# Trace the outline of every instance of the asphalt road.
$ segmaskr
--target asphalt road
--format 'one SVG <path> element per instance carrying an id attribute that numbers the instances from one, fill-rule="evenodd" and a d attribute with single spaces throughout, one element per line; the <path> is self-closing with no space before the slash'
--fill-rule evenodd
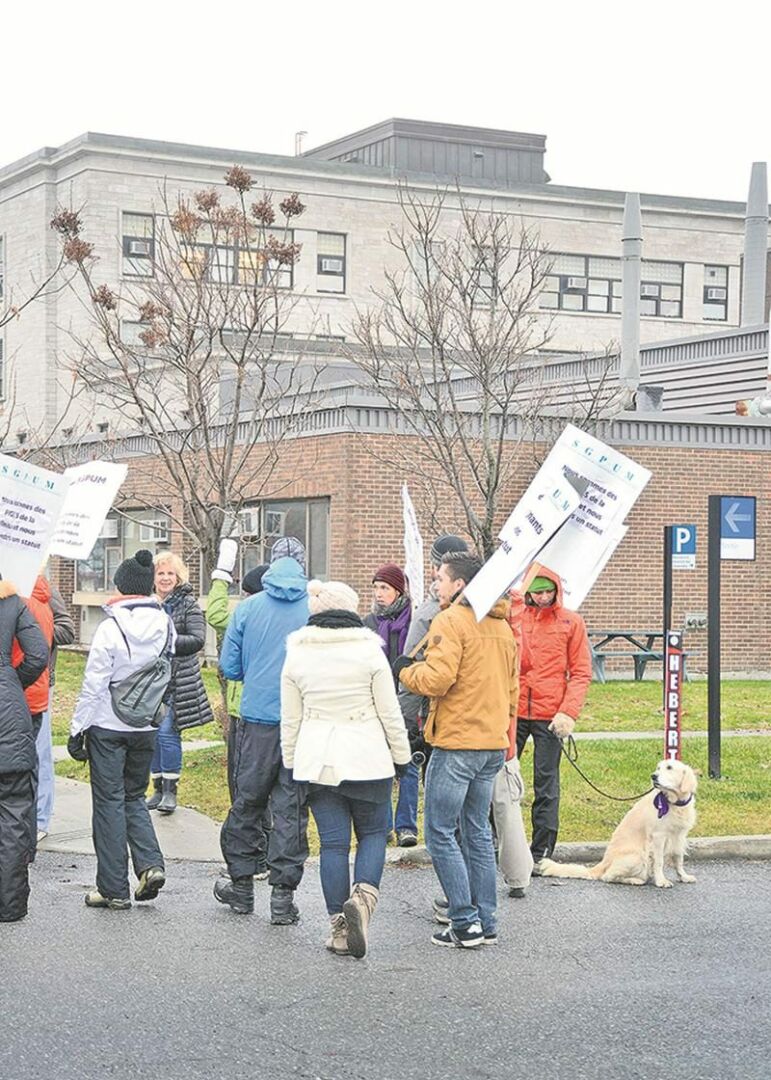
<path id="1" fill-rule="evenodd" d="M 324 952 L 325 919 L 316 866 L 310 866 L 298 897 L 304 917 L 299 927 L 271 927 L 267 920 L 268 886 L 258 883 L 258 909 L 253 917 L 236 917 L 211 898 L 215 866 L 189 863 L 171 865 L 169 884 L 156 902 L 124 913 L 86 910 L 81 893 L 92 882 L 93 860 L 86 856 L 41 854 L 36 865 L 31 915 L 20 924 L 0 925 L 0 1076 L 5 1080 L 50 1080 L 312 1078 L 322 1080 L 410 1080 L 512 1078 L 590 1080 L 758 1080 L 771 1074 L 769 862 L 698 863 L 698 884 L 663 891 L 576 881 L 557 885 L 536 879 L 525 902 L 501 897 L 501 944 L 471 952 L 432 947 L 429 902 L 436 888 L 432 870 L 387 868 L 368 959 L 335 958 Z"/>

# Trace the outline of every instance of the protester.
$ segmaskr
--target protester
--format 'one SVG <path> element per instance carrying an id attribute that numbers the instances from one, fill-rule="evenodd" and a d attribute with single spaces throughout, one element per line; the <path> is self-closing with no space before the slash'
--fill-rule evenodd
<path id="1" fill-rule="evenodd" d="M 516 642 L 506 621 L 508 602 L 500 599 L 480 623 L 466 601 L 453 602 L 481 568 L 480 559 L 461 551 L 443 555 L 436 582 L 441 611 L 435 618 L 423 662 L 400 656 L 395 668 L 403 685 L 410 691 L 433 698 L 424 734 L 433 749 L 426 774 L 425 809 L 426 843 L 447 901 L 450 925 L 433 935 L 433 944 L 468 948 L 497 942 L 496 897 L 496 866 L 489 816 L 495 778 L 503 764 L 509 741 L 509 729 L 518 694 Z M 462 841 L 455 835 L 459 824 Z"/>
<path id="2" fill-rule="evenodd" d="M 49 651 L 39 626 L 11 582 L 0 580 L 0 922 L 16 921 L 26 916 L 29 892 L 28 868 L 35 851 L 35 776 L 37 761 L 31 713 L 24 695 L 25 689 L 34 684 L 45 670 L 49 659 Z M 21 653 L 18 665 L 13 667 L 10 659 L 17 644 Z"/>
<path id="3" fill-rule="evenodd" d="M 229 588 L 232 584 L 238 549 L 237 540 L 224 536 L 220 543 L 217 565 L 211 576 L 211 584 L 206 607 L 206 621 L 217 633 L 219 652 L 231 614 Z M 228 719 L 226 727 L 226 747 L 228 787 L 231 803 L 234 797 L 233 779 L 235 756 L 235 746 L 243 685 L 240 681 L 225 680 L 225 694 Z M 262 832 L 258 842 L 259 854 L 255 878 L 260 880 L 268 878 L 267 857 L 268 836 L 271 826 L 271 816 L 269 807 L 265 810 L 260 824 Z M 241 583 L 241 589 L 248 597 L 262 591 L 262 578 L 269 564 L 261 564 L 246 573 Z"/>
<path id="4" fill-rule="evenodd" d="M 372 611 L 364 618 L 364 625 L 379 635 L 385 654 L 392 669 L 397 659 L 405 651 L 412 613 L 404 572 L 395 563 L 387 563 L 377 569 L 372 579 L 373 589 Z M 400 778 L 395 817 L 392 809 L 389 825 L 389 833 L 395 829 L 397 845 L 404 847 L 411 847 L 417 845 L 417 826 L 419 775 L 418 767 L 411 762 Z M 394 675 L 394 683 L 398 688 L 398 681 Z"/>
<path id="5" fill-rule="evenodd" d="M 195 593 L 188 580 L 188 571 L 179 556 L 164 550 L 155 556 L 155 592 L 167 614 L 172 618 L 176 632 L 176 641 L 171 680 L 166 701 L 168 707 L 159 728 L 151 768 L 154 792 L 147 802 L 148 809 L 171 815 L 176 810 L 178 786 L 182 765 L 181 731 L 209 723 L 215 718 L 202 680 L 198 654 L 204 647 L 206 633 L 204 615 L 195 598 Z"/>
<path id="6" fill-rule="evenodd" d="M 54 807 L 55 791 L 55 777 L 53 757 L 51 714 L 59 646 L 72 644 L 75 639 L 75 629 L 73 620 L 59 591 L 48 582 L 50 593 L 48 602 L 53 618 L 53 645 L 51 649 L 49 667 L 49 690 L 47 706 L 42 715 L 41 726 L 36 739 L 36 747 L 38 759 L 37 832 L 38 843 L 47 836 Z"/>
<path id="7" fill-rule="evenodd" d="M 539 875 L 541 860 L 551 857 L 557 841 L 559 818 L 561 740 L 571 734 L 584 702 L 592 675 L 591 656 L 585 623 L 580 615 L 563 607 L 560 576 L 543 569 L 527 588 L 521 623 L 523 647 L 517 726 L 517 754 L 520 759 L 528 736 L 533 738 L 534 768 L 531 850 L 534 861 L 533 874 Z"/>
<path id="8" fill-rule="evenodd" d="M 289 635 L 281 692 L 281 741 L 283 762 L 297 781 L 308 782 L 308 801 L 319 830 L 321 884 L 331 924 L 331 935 L 325 946 L 333 953 L 361 958 L 366 954 L 369 923 L 377 903 L 386 850 L 392 779 L 410 763 L 410 749 L 393 682 L 393 676 L 378 637 L 365 627 L 358 613 L 358 595 L 345 583 L 312 581 L 308 585 L 310 618 L 307 626 Z M 357 843 L 351 890 L 349 863 L 352 825 Z"/>
<path id="9" fill-rule="evenodd" d="M 239 718 L 236 722 L 232 804 L 221 831 L 221 846 L 230 876 L 217 879 L 213 895 L 238 915 L 254 912 L 253 878 L 260 866 L 261 821 L 269 804 L 273 819 L 267 854 L 271 892 L 271 922 L 276 925 L 296 924 L 300 916 L 293 895 L 301 880 L 307 853 L 307 810 L 303 785 L 294 783 L 291 771 L 282 764 L 280 741 L 280 685 L 288 635 L 306 624 L 308 617 L 307 579 L 304 572 L 304 549 L 296 538 L 280 538 L 273 547 L 270 566 L 262 578 L 263 591 L 240 602 L 231 616 L 222 645 L 220 667 L 226 679 L 244 682 Z M 273 556 L 278 551 L 293 550 L 294 556 Z"/>
<path id="10" fill-rule="evenodd" d="M 88 907 L 124 910 L 131 907 L 127 851 L 128 846 L 138 883 L 133 896 L 138 902 L 154 899 L 165 883 L 165 865 L 145 800 L 156 739 L 156 729 L 150 724 L 137 728 L 123 722 L 114 712 L 110 688 L 161 656 L 174 640 L 174 628 L 158 600 L 152 596 L 155 578 L 152 552 L 141 548 L 134 556 L 123 561 L 115 572 L 114 581 L 118 594 L 104 606 L 106 618 L 96 629 L 88 656 L 82 688 L 75 707 L 68 746 L 71 758 L 90 762 L 93 840 L 97 859 L 96 887 L 84 895 Z"/>
<path id="11" fill-rule="evenodd" d="M 451 534 L 446 534 L 436 538 L 430 550 L 431 582 L 428 595 L 413 613 L 402 653 L 410 654 L 426 635 L 433 619 L 440 611 L 436 580 L 443 555 L 451 551 L 468 552 L 468 545 L 461 537 Z M 411 745 L 429 755 L 430 749 L 423 739 L 422 734 L 427 714 L 427 699 L 399 687 L 399 704 L 407 727 Z M 421 651 L 416 658 L 423 659 L 425 653 Z"/>

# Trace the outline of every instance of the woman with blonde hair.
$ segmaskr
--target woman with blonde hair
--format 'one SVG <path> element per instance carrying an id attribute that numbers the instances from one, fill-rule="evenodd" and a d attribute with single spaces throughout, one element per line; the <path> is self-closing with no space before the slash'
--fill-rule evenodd
<path id="1" fill-rule="evenodd" d="M 326 948 L 336 954 L 361 958 L 366 954 L 368 925 L 378 899 L 386 849 L 391 791 L 394 773 L 403 773 L 412 757 L 390 667 L 377 634 L 366 628 L 357 613 L 358 596 L 346 583 L 312 581 L 308 585 L 309 620 L 307 626 L 289 634 L 282 677 L 281 700 L 281 740 L 283 761 L 297 782 L 308 782 L 308 802 L 318 826 L 320 841 L 320 877 L 332 929 Z M 352 826 L 358 840 L 351 889 L 349 864 Z"/>
<path id="2" fill-rule="evenodd" d="M 177 791 L 182 765 L 181 730 L 209 723 L 214 717 L 203 683 L 198 654 L 204 647 L 206 630 L 204 615 L 196 600 L 194 591 L 188 580 L 188 571 L 179 556 L 169 551 L 162 551 L 155 556 L 155 593 L 172 620 L 177 634 L 168 694 L 165 700 L 168 708 L 158 731 L 155 753 L 151 765 L 154 793 L 147 802 L 148 808 L 166 814 L 174 813 L 177 803 Z"/>

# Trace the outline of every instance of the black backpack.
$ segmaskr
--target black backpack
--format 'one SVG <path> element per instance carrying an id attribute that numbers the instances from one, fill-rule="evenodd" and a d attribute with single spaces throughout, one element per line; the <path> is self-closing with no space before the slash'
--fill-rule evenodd
<path id="1" fill-rule="evenodd" d="M 169 616 L 166 641 L 160 655 L 129 675 L 109 686 L 113 712 L 122 722 L 131 727 L 142 728 L 149 726 L 158 727 L 162 721 L 165 708 L 164 701 L 172 675 L 172 638 L 173 624 Z M 132 653 L 127 639 L 116 619 L 116 624 L 124 640 L 130 658 Z"/>

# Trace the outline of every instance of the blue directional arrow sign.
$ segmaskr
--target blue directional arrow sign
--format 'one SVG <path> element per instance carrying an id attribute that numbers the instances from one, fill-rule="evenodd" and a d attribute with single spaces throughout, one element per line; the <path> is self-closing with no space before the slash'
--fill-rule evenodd
<path id="1" fill-rule="evenodd" d="M 756 523 L 756 497 L 734 496 L 721 496 L 721 559 L 740 560 L 755 560 Z"/>

